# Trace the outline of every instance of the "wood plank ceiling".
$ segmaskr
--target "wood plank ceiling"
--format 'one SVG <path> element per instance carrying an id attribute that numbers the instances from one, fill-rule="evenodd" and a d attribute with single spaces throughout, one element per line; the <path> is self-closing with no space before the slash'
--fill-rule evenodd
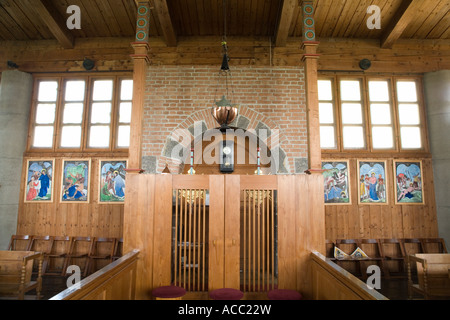
<path id="1" fill-rule="evenodd" d="M 135 32 L 136 5 L 134 0 L 0 0 L 0 40 L 45 40 L 56 39 L 65 47 L 71 47 L 77 38 L 115 37 L 133 37 Z M 399 39 L 450 39 L 450 0 L 315 0 L 316 33 L 318 38 L 349 38 L 380 39 L 381 47 L 389 47 Z M 227 35 L 241 37 L 258 37 L 271 38 L 275 45 L 283 46 L 289 38 L 301 38 L 302 18 L 299 0 L 227 0 Z M 212 36 L 222 37 L 224 30 L 224 19 L 223 0 L 150 0 L 153 7 L 150 37 L 164 38 L 168 46 L 176 46 L 178 39 Z M 64 23 L 69 16 L 66 10 L 71 5 L 78 5 L 81 10 L 81 30 L 68 30 Z M 378 5 L 381 10 L 382 28 L 370 30 L 365 24 L 370 15 L 366 9 L 371 5 Z"/>

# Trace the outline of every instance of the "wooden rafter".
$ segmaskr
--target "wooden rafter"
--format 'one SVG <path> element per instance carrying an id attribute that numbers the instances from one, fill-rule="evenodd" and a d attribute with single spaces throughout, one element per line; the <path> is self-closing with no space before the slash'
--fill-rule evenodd
<path id="1" fill-rule="evenodd" d="M 74 48 L 74 38 L 69 31 L 65 22 L 63 18 L 57 11 L 49 0 L 33 0 L 30 4 L 32 5 L 36 12 L 47 26 L 52 33 L 62 46 L 66 49 L 70 49 Z"/>
<path id="2" fill-rule="evenodd" d="M 289 31 L 295 10 L 296 6 L 298 6 L 298 0 L 284 0 L 280 15 L 279 20 L 275 41 L 275 45 L 279 47 L 286 46 L 287 38 L 288 40 Z"/>
<path id="3" fill-rule="evenodd" d="M 399 39 L 406 28 L 409 24 L 414 18 L 417 11 L 417 5 L 423 0 L 404 0 L 398 10 L 395 14 L 391 22 L 388 26 L 381 38 L 381 48 L 392 48 L 395 41 Z"/>
<path id="4" fill-rule="evenodd" d="M 166 41 L 167 46 L 172 47 L 176 46 L 177 42 L 177 38 L 173 24 L 170 15 L 167 3 L 167 0 L 153 0 L 154 8 L 159 19 L 162 31 Z"/>

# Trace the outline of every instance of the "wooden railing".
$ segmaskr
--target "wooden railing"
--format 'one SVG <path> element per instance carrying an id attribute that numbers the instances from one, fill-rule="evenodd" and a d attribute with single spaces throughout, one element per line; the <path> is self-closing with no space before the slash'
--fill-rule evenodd
<path id="1" fill-rule="evenodd" d="M 73 286 L 69 288 L 50 299 L 51 300 L 135 300 L 136 272 L 139 250 L 134 250 L 112 263 Z"/>
<path id="2" fill-rule="evenodd" d="M 386 300 L 388 299 L 374 289 L 372 290 L 368 288 L 367 284 L 363 282 L 333 262 L 326 258 L 321 254 L 317 252 L 311 252 L 313 288 L 313 300 Z"/>

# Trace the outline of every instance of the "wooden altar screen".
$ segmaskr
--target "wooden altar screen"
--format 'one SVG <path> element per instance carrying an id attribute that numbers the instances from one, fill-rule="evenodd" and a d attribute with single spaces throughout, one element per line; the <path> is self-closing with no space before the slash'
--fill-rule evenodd
<path id="1" fill-rule="evenodd" d="M 151 299 L 151 291 L 156 287 L 173 284 L 184 286 L 192 298 L 206 298 L 208 291 L 224 287 L 244 290 L 248 298 L 264 297 L 267 291 L 275 285 L 279 288 L 297 289 L 307 298 L 311 293 L 310 252 L 316 250 L 325 254 L 325 222 L 323 200 L 323 179 L 321 175 L 258 176 L 220 175 L 128 175 L 127 180 L 127 190 L 124 219 L 124 244 L 126 252 L 136 249 L 140 250 L 137 274 L 136 299 Z"/>

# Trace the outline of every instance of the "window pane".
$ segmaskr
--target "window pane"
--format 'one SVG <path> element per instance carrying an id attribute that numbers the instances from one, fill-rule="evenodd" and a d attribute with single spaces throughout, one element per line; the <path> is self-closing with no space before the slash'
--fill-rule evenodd
<path id="1" fill-rule="evenodd" d="M 342 104 L 342 120 L 343 124 L 362 124 L 363 121 L 361 104 L 355 104 L 346 103 Z"/>
<path id="2" fill-rule="evenodd" d="M 318 83 L 319 100 L 324 101 L 330 101 L 333 99 L 332 90 L 332 84 L 330 80 L 319 80 Z"/>
<path id="3" fill-rule="evenodd" d="M 132 100 L 133 94 L 133 80 L 123 80 L 121 83 L 121 96 L 120 100 Z"/>
<path id="4" fill-rule="evenodd" d="M 81 145 L 81 126 L 66 126 L 62 128 L 61 145 L 61 147 L 68 147 L 79 148 Z"/>
<path id="5" fill-rule="evenodd" d="M 421 139 L 421 135 L 420 128 L 416 127 L 404 127 L 402 128 L 401 129 L 401 134 L 402 148 L 405 149 L 420 149 L 422 146 Z"/>
<path id="6" fill-rule="evenodd" d="M 379 102 L 386 102 L 390 100 L 389 97 L 389 93 L 388 82 L 386 81 L 369 81 L 369 93 L 370 101 Z"/>
<path id="7" fill-rule="evenodd" d="M 401 102 L 417 102 L 417 94 L 416 83 L 413 81 L 398 81 L 397 83 L 397 87 L 398 101 Z"/>
<path id="8" fill-rule="evenodd" d="M 323 124 L 333 124 L 334 122 L 333 104 L 329 103 L 319 103 L 319 113 L 320 123 Z"/>
<path id="9" fill-rule="evenodd" d="M 361 101 L 360 83 L 359 81 L 349 80 L 344 80 L 340 82 L 341 84 L 341 89 L 340 87 L 341 93 L 341 100 L 346 101 Z"/>
<path id="10" fill-rule="evenodd" d="M 391 109 L 389 104 L 371 104 L 371 123 L 374 125 L 380 125 L 391 124 L 391 113 L 390 109 Z"/>
<path id="11" fill-rule="evenodd" d="M 129 147 L 130 141 L 130 126 L 119 126 L 118 135 L 118 139 L 117 146 L 120 147 Z"/>
<path id="12" fill-rule="evenodd" d="M 363 128 L 361 127 L 345 127 L 343 128 L 344 148 L 364 148 L 365 146 L 364 139 L 364 135 Z"/>
<path id="13" fill-rule="evenodd" d="M 401 125 L 416 125 L 420 124 L 419 110 L 419 106 L 416 104 L 399 104 L 399 120 Z"/>
<path id="14" fill-rule="evenodd" d="M 53 126 L 39 126 L 35 128 L 33 147 L 44 148 L 51 148 L 53 145 L 53 130 L 54 132 Z"/>
<path id="15" fill-rule="evenodd" d="M 84 100 L 85 92 L 85 81 L 67 81 L 66 86 L 65 101 L 82 101 Z"/>
<path id="16" fill-rule="evenodd" d="M 98 123 L 101 124 L 106 124 L 110 123 L 111 119 L 111 103 L 94 103 L 93 105 L 92 103 L 91 123 L 94 124 Z"/>
<path id="17" fill-rule="evenodd" d="M 119 122 L 122 123 L 131 123 L 131 117 L 132 107 L 132 103 L 121 103 L 120 106 Z"/>
<path id="18" fill-rule="evenodd" d="M 113 88 L 113 81 L 111 80 L 99 80 L 94 82 L 94 87 L 93 100 L 96 101 L 108 101 L 112 100 Z"/>
<path id="19" fill-rule="evenodd" d="M 36 124 L 53 124 L 55 120 L 56 105 L 54 104 L 38 104 L 37 109 L 36 120 Z"/>
<path id="20" fill-rule="evenodd" d="M 63 123 L 66 124 L 79 124 L 82 122 L 83 110 L 83 104 L 79 103 L 73 103 L 69 104 L 66 104 L 64 110 Z"/>
<path id="21" fill-rule="evenodd" d="M 56 102 L 57 98 L 58 90 L 58 82 L 56 81 L 43 81 L 45 82 L 40 82 L 39 86 L 38 101 L 45 102 Z"/>
<path id="22" fill-rule="evenodd" d="M 109 147 L 110 130 L 109 126 L 92 126 L 90 129 L 90 136 L 89 145 L 90 147 L 105 148 Z"/>
<path id="23" fill-rule="evenodd" d="M 391 149 L 394 147 L 393 136 L 393 131 L 391 127 L 374 127 L 372 130 L 372 138 L 373 148 L 378 149 Z"/>
<path id="24" fill-rule="evenodd" d="M 332 149 L 336 148 L 335 137 L 335 131 L 334 127 L 330 126 L 321 126 L 320 129 L 320 134 L 321 148 L 324 149 Z"/>

